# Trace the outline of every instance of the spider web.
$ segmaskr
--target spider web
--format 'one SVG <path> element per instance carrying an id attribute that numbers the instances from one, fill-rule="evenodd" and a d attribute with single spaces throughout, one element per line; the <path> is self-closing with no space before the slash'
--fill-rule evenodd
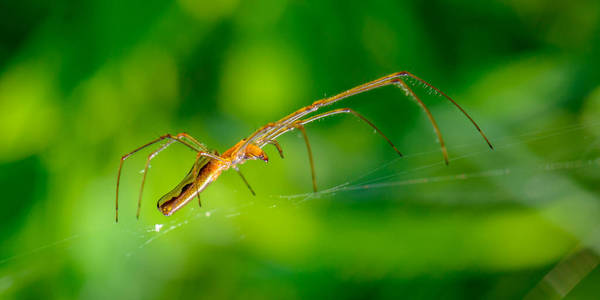
<path id="1" fill-rule="evenodd" d="M 424 151 L 391 160 L 375 167 L 363 174 L 345 182 L 322 190 L 316 193 L 280 194 L 272 195 L 261 201 L 260 205 L 275 210 L 282 206 L 302 206 L 311 201 L 362 191 L 370 193 L 387 189 L 399 189 L 419 185 L 475 181 L 483 179 L 499 179 L 507 184 L 511 184 L 523 178 L 535 178 L 539 181 L 557 182 L 562 191 L 577 192 L 578 203 L 569 203 L 577 208 L 575 213 L 581 213 L 581 223 L 574 224 L 572 219 L 565 219 L 558 215 L 548 214 L 544 216 L 580 240 L 580 246 L 554 267 L 528 294 L 528 299 L 536 299 L 544 296 L 551 295 L 556 298 L 563 298 L 584 278 L 595 269 L 600 261 L 600 243 L 597 239 L 598 230 L 589 231 L 589 224 L 593 224 L 593 228 L 600 229 L 600 224 L 588 221 L 599 215 L 600 210 L 593 194 L 563 182 L 558 175 L 564 172 L 574 172 L 598 174 L 600 167 L 600 156 L 592 155 L 599 144 L 597 138 L 588 139 L 587 148 L 575 154 L 566 150 L 567 155 L 560 159 L 542 159 L 526 153 L 525 146 L 551 142 L 560 137 L 575 134 L 585 136 L 587 130 L 597 130 L 600 126 L 600 122 L 590 124 L 577 124 L 539 131 L 528 131 L 518 135 L 509 135 L 494 138 L 495 151 L 483 150 L 471 150 L 478 147 L 471 143 L 449 147 L 451 153 L 464 153 L 451 157 L 450 164 L 460 163 L 465 160 L 476 161 L 489 155 L 526 156 L 508 165 L 501 161 L 496 164 L 487 164 L 482 167 L 483 171 L 465 172 L 453 172 L 445 166 L 442 161 L 426 164 L 401 171 L 392 170 L 404 161 L 440 154 L 438 150 Z M 138 226 L 133 228 L 122 226 L 112 226 L 110 232 L 119 231 L 133 238 L 132 246 L 122 249 L 120 255 L 127 258 L 141 253 L 158 241 L 165 239 L 174 232 L 186 230 L 190 225 L 213 219 L 224 220 L 235 218 L 250 212 L 250 208 L 257 205 L 257 201 L 249 201 L 243 204 L 225 208 L 202 209 L 194 208 L 184 212 L 185 217 L 164 222 Z M 89 232 L 80 232 L 10 257 L 0 258 L 0 265 L 27 259 L 48 251 L 61 251 L 95 238 L 108 229 L 100 228 Z M 523 190 L 525 197 L 518 197 L 524 205 L 536 207 L 557 190 L 550 187 L 544 191 L 537 190 L 533 193 Z M 0 279 L 0 292 L 10 286 L 12 278 L 5 276 Z M 432 192 L 428 201 L 446 201 L 440 195 Z M 244 239 L 244 230 L 240 228 L 234 235 L 240 239 Z M 434 176 L 427 172 L 445 170 L 444 175 Z M 474 194 L 472 198 L 478 198 L 479 194 Z"/>

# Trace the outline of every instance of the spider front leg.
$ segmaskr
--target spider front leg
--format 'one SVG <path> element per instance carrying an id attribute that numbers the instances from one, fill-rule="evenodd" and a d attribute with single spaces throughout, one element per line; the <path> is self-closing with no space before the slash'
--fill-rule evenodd
<path id="1" fill-rule="evenodd" d="M 315 170 L 314 167 L 314 162 L 310 145 L 306 132 L 304 128 L 304 125 L 326 117 L 344 113 L 348 113 L 352 114 L 357 117 L 362 121 L 366 123 L 375 130 L 378 134 L 382 136 L 400 157 L 402 154 L 386 135 L 376 126 L 366 118 L 357 112 L 349 108 L 341 108 L 326 112 L 301 120 L 296 121 L 289 127 L 283 128 L 273 134 L 273 139 L 284 133 L 297 128 L 302 132 L 307 148 L 311 168 L 311 172 L 313 183 L 313 191 L 317 191 Z M 265 142 L 268 143 L 276 140 L 270 140 Z"/>
<path id="2" fill-rule="evenodd" d="M 413 98 L 424 111 L 429 119 L 431 123 L 438 138 L 443 156 L 445 164 L 448 165 L 449 161 L 447 149 L 440 130 L 438 125 L 433 116 L 427 107 L 417 95 L 413 91 L 401 78 L 395 78 L 391 81 L 406 92 L 404 93 Z M 486 141 L 488 140 L 479 129 L 477 125 L 474 123 L 478 130 L 482 134 Z M 492 147 L 490 143 L 488 142 L 488 146 Z M 463 109 L 459 107 L 461 110 Z M 467 115 L 470 118 L 471 117 Z"/>
<path id="3" fill-rule="evenodd" d="M 302 117 L 315 111 L 322 107 L 330 105 L 349 97 L 388 85 L 396 85 L 405 91 L 407 95 L 414 99 L 427 115 L 431 123 L 440 142 L 445 162 L 448 164 L 448 155 L 438 126 L 430 112 L 425 105 L 406 83 L 403 79 L 410 78 L 417 81 L 433 90 L 438 94 L 444 97 L 461 111 L 475 127 L 491 149 L 493 149 L 492 145 L 478 125 L 465 110 L 446 94 L 429 83 L 411 73 L 406 71 L 397 72 L 355 87 L 351 89 L 328 98 L 315 101 L 310 105 L 302 108 L 284 118 L 278 122 L 281 125 L 273 132 L 269 132 L 271 139 L 275 138 L 281 128 L 289 128 Z"/>
<path id="4" fill-rule="evenodd" d="M 382 136 L 400 157 L 402 157 L 402 154 L 391 141 L 382 131 L 366 118 L 357 112 L 352 109 L 348 108 L 340 108 L 316 115 L 306 119 L 297 121 L 295 124 L 300 124 L 304 125 L 320 119 L 338 114 L 344 113 L 348 113 L 352 114 L 360 119 L 366 123 L 375 130 L 378 134 Z"/>

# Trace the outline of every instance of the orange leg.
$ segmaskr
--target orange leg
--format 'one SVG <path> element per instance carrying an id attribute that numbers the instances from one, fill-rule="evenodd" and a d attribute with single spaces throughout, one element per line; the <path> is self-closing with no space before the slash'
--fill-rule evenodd
<path id="1" fill-rule="evenodd" d="M 393 149 L 397 152 L 399 156 L 402 156 L 401 152 L 400 152 L 384 133 L 371 122 L 363 116 L 357 112 L 349 108 L 340 108 L 313 116 L 309 118 L 302 120 L 297 121 L 292 125 L 295 127 L 281 129 L 275 136 L 275 138 L 280 135 L 290 130 L 297 128 L 302 132 L 307 148 L 309 156 L 309 160 L 311 167 L 311 171 L 313 182 L 313 189 L 316 193 L 317 189 L 316 184 L 316 177 L 314 167 L 314 163 L 311 149 L 306 132 L 303 125 L 310 123 L 319 119 L 343 113 L 350 113 L 354 115 L 366 123 L 370 126 L 388 142 Z M 270 140 L 265 143 L 270 143 L 275 140 Z"/>
<path id="2" fill-rule="evenodd" d="M 345 113 L 350 113 L 357 117 L 366 123 L 372 128 L 387 141 L 390 146 L 395 150 L 400 157 L 402 154 L 385 134 L 371 122 L 363 116 L 357 112 L 349 108 L 340 108 L 313 116 L 309 118 L 302 120 L 297 121 L 295 124 L 300 124 L 305 125 L 312 122 L 320 119 L 338 114 Z"/>
<path id="3" fill-rule="evenodd" d="M 262 127 L 254 133 L 247 139 L 246 144 L 253 143 L 261 146 L 265 141 L 272 140 L 282 129 L 286 132 L 286 128 L 290 128 L 293 123 L 298 121 L 303 117 L 316 111 L 322 107 L 330 105 L 345 98 L 388 85 L 395 85 L 401 88 L 411 97 L 417 101 L 429 118 L 440 141 L 445 162 L 448 162 L 447 154 L 439 128 L 430 112 L 423 103 L 401 78 L 411 78 L 429 87 L 444 97 L 459 109 L 471 122 L 476 128 L 492 150 L 494 148 L 476 123 L 465 110 L 446 94 L 422 79 L 408 72 L 405 71 L 391 74 L 370 82 L 361 85 L 326 99 L 315 101 L 311 105 L 304 107 L 274 123 L 268 124 Z"/>

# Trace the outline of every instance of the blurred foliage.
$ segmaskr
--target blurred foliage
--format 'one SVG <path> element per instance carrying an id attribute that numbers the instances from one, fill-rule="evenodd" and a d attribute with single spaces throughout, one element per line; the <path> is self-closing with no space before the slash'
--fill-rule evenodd
<path id="1" fill-rule="evenodd" d="M 407 299 L 521 298 L 538 288 L 544 277 L 554 279 L 545 294 L 572 299 L 596 299 L 600 274 L 595 268 L 599 252 L 600 181 L 600 1 L 588 0 L 560 2 L 539 0 L 323 1 L 226 0 L 222 1 L 24 1 L 0 2 L 0 182 L 3 188 L 0 260 L 0 299 L 78 298 L 87 299 L 229 298 L 246 299 L 355 298 Z M 276 120 L 301 107 L 370 80 L 406 69 L 446 91 L 473 115 L 497 148 L 490 152 L 464 116 L 449 103 L 417 84 L 414 89 L 432 109 L 448 145 L 452 163 L 446 168 L 424 113 L 398 89 L 386 88 L 345 100 L 337 106 L 354 108 L 378 125 L 407 156 L 399 159 L 382 139 L 352 117 L 337 116 L 308 126 L 320 189 L 338 189 L 302 198 L 298 194 L 311 192 L 310 172 L 302 139 L 295 132 L 280 138 L 286 157 L 282 161 L 271 146 L 264 148 L 272 158 L 267 166 L 253 161 L 241 167 L 258 194 L 253 198 L 234 172 L 226 172 L 202 194 L 203 208 L 193 203 L 168 219 L 157 212 L 153 202 L 177 183 L 193 163 L 194 153 L 175 145 L 154 160 L 148 177 L 140 221 L 135 221 L 135 205 L 147 150 L 126 162 L 122 182 L 121 222 L 114 224 L 114 195 L 117 166 L 121 155 L 165 133 L 187 132 L 221 153 L 265 123 Z M 592 249 L 584 262 L 591 274 L 562 273 L 556 278 L 552 270 L 562 259 L 581 248 Z"/>

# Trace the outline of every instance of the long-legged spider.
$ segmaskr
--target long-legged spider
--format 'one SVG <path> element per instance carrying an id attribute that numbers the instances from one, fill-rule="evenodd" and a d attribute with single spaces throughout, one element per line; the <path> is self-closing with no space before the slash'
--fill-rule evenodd
<path id="1" fill-rule="evenodd" d="M 369 125 L 388 142 L 398 155 L 403 156 L 390 140 L 372 123 L 359 113 L 349 108 L 340 108 L 319 114 L 303 119 L 302 118 L 324 107 L 348 97 L 381 87 L 389 85 L 395 85 L 404 90 L 406 94 L 414 99 L 425 112 L 431 123 L 438 138 L 445 163 L 448 164 L 448 156 L 446 147 L 437 123 L 426 106 L 405 82 L 403 78 L 411 78 L 418 81 L 432 89 L 444 97 L 457 107 L 471 122 L 492 149 L 492 145 L 476 123 L 461 106 L 443 92 L 422 79 L 408 72 L 405 71 L 391 74 L 370 82 L 363 84 L 331 97 L 316 101 L 311 104 L 296 111 L 276 122 L 266 124 L 257 130 L 248 137 L 243 139 L 220 155 L 217 151 L 211 150 L 186 133 L 181 133 L 176 135 L 166 134 L 132 151 L 121 158 L 117 179 L 116 192 L 116 219 L 118 223 L 118 205 L 119 185 L 123 163 L 130 156 L 143 149 L 165 139 L 169 140 L 148 156 L 145 166 L 138 201 L 136 217 L 139 218 L 143 189 L 150 162 L 159 153 L 176 142 L 180 143 L 197 152 L 197 157 L 191 169 L 181 182 L 172 190 L 158 200 L 157 207 L 165 216 L 169 216 L 189 202 L 197 195 L 200 204 L 199 195 L 207 186 L 218 178 L 221 172 L 230 168 L 236 170 L 253 195 L 255 194 L 237 166 L 249 160 L 260 159 L 268 163 L 268 157 L 262 149 L 266 144 L 273 144 L 283 159 L 283 152 L 276 139 L 283 134 L 295 129 L 300 130 L 306 143 L 312 177 L 313 191 L 317 190 L 313 158 L 311 149 L 304 125 L 325 117 L 346 113 L 352 114 Z"/>

